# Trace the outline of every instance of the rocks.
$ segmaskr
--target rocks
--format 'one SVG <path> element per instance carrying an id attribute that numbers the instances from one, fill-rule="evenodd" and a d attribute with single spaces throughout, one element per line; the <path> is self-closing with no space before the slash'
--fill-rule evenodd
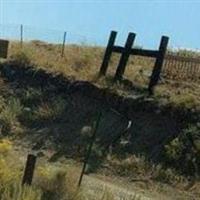
<path id="1" fill-rule="evenodd" d="M 84 126 L 81 130 L 81 135 L 89 137 L 91 137 L 92 133 L 92 127 L 90 126 Z"/>

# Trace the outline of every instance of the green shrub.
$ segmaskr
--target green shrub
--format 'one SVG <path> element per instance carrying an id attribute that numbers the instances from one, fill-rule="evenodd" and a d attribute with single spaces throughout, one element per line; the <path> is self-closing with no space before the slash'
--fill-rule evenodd
<path id="1" fill-rule="evenodd" d="M 28 87 L 25 91 L 24 89 L 20 95 L 20 98 L 22 102 L 25 106 L 34 106 L 39 103 L 41 102 L 39 101 L 41 101 L 44 94 L 42 93 L 41 89 L 38 89 L 29 87 L 29 89 Z"/>
<path id="2" fill-rule="evenodd" d="M 110 164 L 113 168 L 116 173 L 117 174 L 121 176 L 125 176 L 129 177 L 139 175 L 145 175 L 150 168 L 150 166 L 147 161 L 146 162 L 144 157 L 138 157 L 134 155 L 129 155 L 128 157 L 123 159 L 119 159 L 114 157 L 109 161 Z"/>
<path id="3" fill-rule="evenodd" d="M 195 125 L 193 125 L 184 130 L 182 134 L 181 134 L 167 145 L 165 147 L 166 162 L 170 163 L 171 165 L 176 167 L 176 168 L 189 175 L 191 175 L 200 174 L 200 124 L 198 123 Z"/>
<path id="4" fill-rule="evenodd" d="M 53 99 L 48 102 L 44 102 L 40 104 L 34 112 L 35 117 L 36 119 L 45 120 L 49 120 L 53 121 L 57 119 L 63 112 L 66 106 L 66 100 L 62 98 L 58 97 L 54 99 Z"/>
<path id="5" fill-rule="evenodd" d="M 181 94 L 179 95 L 175 95 L 170 97 L 170 102 L 171 100 L 172 105 L 179 107 L 177 108 L 186 109 L 192 109 L 196 108 L 196 105 L 198 105 L 198 101 L 196 97 L 196 96 L 188 94 Z"/>
<path id="6" fill-rule="evenodd" d="M 152 167 L 152 178 L 157 181 L 169 184 L 174 185 L 178 183 L 185 182 L 185 178 L 179 175 L 178 175 L 176 171 L 170 168 L 165 168 L 161 165 L 156 165 Z"/>
<path id="7" fill-rule="evenodd" d="M 0 114 L 1 134 L 2 133 L 3 135 L 7 135 L 11 133 L 13 128 L 16 130 L 17 126 L 18 126 L 18 122 L 17 117 L 22 113 L 23 107 L 20 102 L 19 99 L 15 98 L 10 98 L 7 103 L 5 103 L 2 107 Z"/>

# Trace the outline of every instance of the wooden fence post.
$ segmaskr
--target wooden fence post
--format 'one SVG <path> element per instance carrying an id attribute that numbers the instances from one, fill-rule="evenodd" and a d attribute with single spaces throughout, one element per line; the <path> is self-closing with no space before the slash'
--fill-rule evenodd
<path id="1" fill-rule="evenodd" d="M 0 38 L 0 58 L 7 58 L 8 50 L 9 41 L 7 40 L 1 40 Z"/>
<path id="2" fill-rule="evenodd" d="M 20 43 L 22 49 L 23 46 L 23 25 L 21 23 L 20 28 Z"/>
<path id="3" fill-rule="evenodd" d="M 86 166 L 88 162 L 92 149 L 94 143 L 96 138 L 97 129 L 98 129 L 101 118 L 101 112 L 98 116 L 97 121 L 96 120 L 95 124 L 92 137 L 91 136 L 91 141 L 90 141 L 86 155 L 83 166 L 79 180 L 78 185 L 78 187 L 80 187 L 84 173 L 85 173 Z"/>
<path id="4" fill-rule="evenodd" d="M 62 47 L 61 56 L 62 58 L 64 55 L 65 46 L 66 38 L 66 32 L 64 32 L 63 41 Z"/>
<path id="5" fill-rule="evenodd" d="M 159 53 L 156 59 L 155 65 L 153 70 L 151 76 L 148 88 L 149 94 L 152 95 L 153 93 L 154 86 L 157 85 L 158 81 L 160 77 L 160 72 L 161 74 L 162 67 L 164 60 L 165 54 L 166 52 L 169 39 L 167 36 L 162 36 L 159 48 Z"/>
<path id="6" fill-rule="evenodd" d="M 126 65 L 131 52 L 132 46 L 134 42 L 136 35 L 135 33 L 129 33 L 127 40 L 125 45 L 124 52 L 123 51 L 118 65 L 114 79 L 117 80 L 121 80 L 123 75 L 124 74 Z"/>
<path id="7" fill-rule="evenodd" d="M 36 160 L 36 156 L 31 154 L 29 154 L 27 158 L 26 166 L 25 169 L 23 178 L 22 183 L 22 185 L 27 184 L 27 185 L 31 185 L 33 177 L 35 166 Z"/>
<path id="8" fill-rule="evenodd" d="M 100 76 L 105 75 L 108 67 L 109 61 L 111 57 L 112 53 L 112 49 L 114 45 L 117 34 L 117 32 L 115 31 L 111 31 L 111 32 L 107 46 L 104 56 L 102 64 L 100 70 L 99 74 Z"/>

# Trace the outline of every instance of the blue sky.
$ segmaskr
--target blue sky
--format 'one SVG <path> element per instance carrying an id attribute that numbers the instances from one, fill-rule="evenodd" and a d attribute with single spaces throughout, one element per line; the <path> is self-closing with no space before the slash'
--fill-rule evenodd
<path id="1" fill-rule="evenodd" d="M 64 30 L 68 31 L 72 35 L 80 36 L 85 36 L 88 41 L 90 41 L 102 44 L 106 44 L 108 36 L 111 30 L 115 30 L 119 32 L 118 40 L 118 44 L 122 44 L 125 42 L 128 32 L 137 32 L 136 43 L 148 48 L 153 48 L 158 47 L 161 35 L 168 35 L 170 38 L 170 47 L 200 48 L 200 0 L 116 0 L 0 0 L 0 24 L 11 24 L 14 28 L 14 24 L 24 24 L 35 28 L 32 34 L 39 39 L 46 35 L 47 38 L 55 34 L 55 37 L 61 37 Z M 50 31 L 51 29 L 59 30 L 61 31 Z"/>

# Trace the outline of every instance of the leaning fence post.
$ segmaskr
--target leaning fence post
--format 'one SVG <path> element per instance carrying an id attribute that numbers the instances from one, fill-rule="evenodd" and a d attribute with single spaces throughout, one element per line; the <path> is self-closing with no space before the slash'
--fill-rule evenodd
<path id="1" fill-rule="evenodd" d="M 79 180 L 78 185 L 78 187 L 80 187 L 84 173 L 85 173 L 86 166 L 88 162 L 92 149 L 94 143 L 96 138 L 97 129 L 98 129 L 101 117 L 101 112 L 98 116 L 97 121 L 96 120 L 95 124 L 92 137 L 91 136 L 91 140 L 89 144 L 88 149 L 86 153 L 86 154 L 83 166 Z"/>
<path id="2" fill-rule="evenodd" d="M 108 67 L 109 61 L 111 57 L 112 53 L 112 49 L 114 45 L 117 34 L 117 32 L 115 31 L 111 31 L 111 32 L 108 43 L 106 49 L 103 60 L 100 70 L 99 75 L 102 76 L 100 75 L 105 75 Z"/>
<path id="3" fill-rule="evenodd" d="M 136 35 L 135 33 L 129 33 L 125 46 L 124 51 L 123 51 L 118 65 L 114 79 L 117 80 L 121 80 L 123 75 L 125 71 L 125 69 L 128 59 L 129 58 L 132 47 L 133 44 L 135 39 Z"/>
<path id="4" fill-rule="evenodd" d="M 31 154 L 29 154 L 27 158 L 26 166 L 25 169 L 23 178 L 22 183 L 22 185 L 27 184 L 27 185 L 31 185 L 33 177 L 35 166 L 36 160 L 36 156 Z"/>
<path id="5" fill-rule="evenodd" d="M 22 49 L 23 46 L 23 25 L 21 23 L 20 28 L 20 43 Z"/>
<path id="6" fill-rule="evenodd" d="M 66 32 L 64 32 L 63 41 L 61 54 L 62 58 L 64 55 L 65 46 L 66 38 Z"/>
<path id="7" fill-rule="evenodd" d="M 166 52 L 169 39 L 170 38 L 166 36 L 162 36 L 159 48 L 159 52 L 157 57 L 156 60 L 154 68 L 152 72 L 148 88 L 149 94 L 152 95 L 153 93 L 154 86 L 157 85 L 158 81 L 160 77 L 160 72 L 161 74 L 162 67 L 164 60 L 165 54 Z"/>

